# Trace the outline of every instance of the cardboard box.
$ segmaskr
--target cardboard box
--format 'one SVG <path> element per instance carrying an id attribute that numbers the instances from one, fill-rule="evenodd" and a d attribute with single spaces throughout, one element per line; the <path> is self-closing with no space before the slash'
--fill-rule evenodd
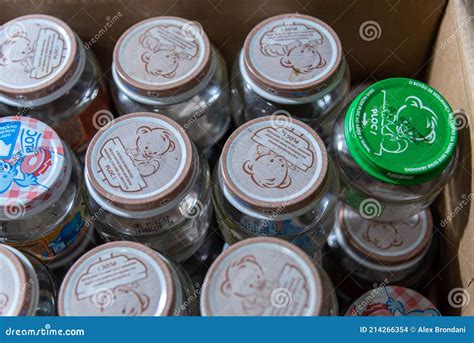
<path id="1" fill-rule="evenodd" d="M 103 77 L 110 78 L 111 55 L 115 42 L 126 29 L 140 20 L 154 16 L 167 15 L 179 16 L 200 22 L 214 44 L 224 55 L 230 66 L 250 29 L 261 20 L 277 14 L 295 12 L 315 16 L 330 24 L 341 37 L 345 55 L 350 64 L 353 83 L 369 82 L 392 76 L 405 76 L 424 80 L 442 93 L 459 114 L 461 159 L 456 175 L 434 205 L 435 225 L 441 239 L 439 258 L 435 261 L 437 272 L 426 292 L 444 314 L 474 315 L 474 219 L 471 215 L 473 191 L 472 130 L 471 126 L 474 90 L 474 4 L 468 0 L 388 0 L 384 1 L 374 0 L 359 1 L 353 0 L 312 1 L 304 0 L 162 0 L 158 1 L 136 0 L 90 0 L 30 0 L 18 1 L 0 0 L 0 24 L 21 15 L 36 13 L 55 15 L 68 23 L 97 54 L 106 73 Z M 466 302 L 451 307 L 456 296 Z"/>

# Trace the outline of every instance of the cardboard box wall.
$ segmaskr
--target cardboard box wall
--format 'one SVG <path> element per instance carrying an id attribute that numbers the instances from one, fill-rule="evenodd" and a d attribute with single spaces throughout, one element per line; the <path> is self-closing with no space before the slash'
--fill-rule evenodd
<path id="1" fill-rule="evenodd" d="M 436 273 L 427 292 L 443 313 L 452 314 L 474 315 L 474 220 L 471 215 L 472 203 L 472 128 L 469 124 L 472 116 L 474 89 L 474 47 L 474 4 L 469 0 L 334 0 L 330 1 L 314 0 L 174 0 L 149 1 L 141 0 L 62 0 L 36 0 L 16 1 L 0 0 L 0 24 L 18 16 L 35 13 L 42 13 L 57 16 L 69 24 L 92 48 L 99 58 L 105 72 L 104 77 L 110 79 L 111 52 L 118 38 L 128 27 L 145 18 L 162 15 L 178 16 L 200 22 L 213 43 L 224 55 L 230 66 L 248 33 L 255 24 L 270 16 L 285 13 L 298 13 L 311 15 L 320 18 L 332 26 L 341 38 L 345 55 L 350 65 L 353 83 L 369 82 L 392 76 L 406 76 L 424 80 L 437 89 L 446 97 L 455 111 L 464 111 L 469 121 L 460 132 L 461 163 L 452 182 L 442 193 L 435 205 L 435 225 L 440 233 L 440 253 L 435 263 Z M 448 301 L 449 292 L 460 286 L 472 300 L 460 308 L 453 308 Z M 378 25 L 374 37 L 363 39 L 359 31 L 362 25 L 370 20 Z M 442 227 L 438 224 L 445 218 L 452 218 Z"/>

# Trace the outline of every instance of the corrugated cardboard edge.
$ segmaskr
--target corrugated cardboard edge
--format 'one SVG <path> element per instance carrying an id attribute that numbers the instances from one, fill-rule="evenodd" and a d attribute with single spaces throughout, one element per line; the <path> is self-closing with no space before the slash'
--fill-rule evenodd
<path id="1" fill-rule="evenodd" d="M 440 250 L 439 271 L 435 277 L 439 280 L 437 296 L 437 304 L 444 314 L 463 315 L 474 315 L 474 234 L 473 201 L 474 196 L 472 171 L 474 170 L 472 157 L 474 114 L 474 58 L 474 4 L 466 0 L 450 0 L 439 30 L 427 76 L 428 83 L 441 92 L 447 99 L 455 112 L 464 112 L 469 122 L 464 124 L 459 116 L 459 122 L 463 128 L 458 131 L 459 135 L 461 151 L 460 165 L 453 179 L 435 205 L 435 210 L 438 214 L 438 221 L 433 223 L 440 233 Z"/>

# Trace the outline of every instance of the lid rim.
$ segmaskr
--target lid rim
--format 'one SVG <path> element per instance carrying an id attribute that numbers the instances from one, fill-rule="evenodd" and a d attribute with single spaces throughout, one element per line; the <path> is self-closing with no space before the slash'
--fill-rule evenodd
<path id="1" fill-rule="evenodd" d="M 219 164 L 218 169 L 222 176 L 222 180 L 230 193 L 247 204 L 252 209 L 263 212 L 274 211 L 278 210 L 281 214 L 294 212 L 306 206 L 310 198 L 316 198 L 320 192 L 324 190 L 323 184 L 328 180 L 328 175 L 329 165 L 327 153 L 324 143 L 317 133 L 308 125 L 296 119 L 291 119 L 292 123 L 300 127 L 312 136 L 316 141 L 321 152 L 321 167 L 320 176 L 312 186 L 305 193 L 285 202 L 283 207 L 281 201 L 276 201 L 272 202 L 254 199 L 243 191 L 232 179 L 229 173 L 226 161 L 229 155 L 229 151 L 236 137 L 244 131 L 253 125 L 261 122 L 275 120 L 276 117 L 269 116 L 265 116 L 248 121 L 235 130 L 227 140 L 223 148 Z M 287 120 L 289 119 L 285 116 L 281 116 Z"/>
<path id="2" fill-rule="evenodd" d="M 317 295 L 316 300 L 316 305 L 313 312 L 310 314 L 315 316 L 320 315 L 323 309 L 323 303 L 321 293 L 323 290 L 323 282 L 322 277 L 314 263 L 305 252 L 296 246 L 282 239 L 271 237 L 255 237 L 243 240 L 234 244 L 229 247 L 218 256 L 210 266 L 203 282 L 201 300 L 201 311 L 203 316 L 209 316 L 220 315 L 218 314 L 213 314 L 211 309 L 209 291 L 210 293 L 210 285 L 213 281 L 214 275 L 217 271 L 221 262 L 224 262 L 229 255 L 243 247 L 250 245 L 263 243 L 282 246 L 298 256 L 310 270 L 311 274 L 314 278 Z"/>
<path id="3" fill-rule="evenodd" d="M 144 25 L 154 21 L 158 24 L 160 20 L 175 20 L 181 22 L 183 25 L 190 22 L 196 23 L 195 22 L 174 16 L 158 16 L 140 21 L 129 28 L 122 34 L 116 44 L 112 55 L 113 57 L 114 68 L 118 77 L 126 87 L 136 89 L 138 94 L 146 96 L 151 92 L 160 92 L 164 93 L 159 97 L 171 97 L 185 92 L 191 89 L 200 83 L 198 79 L 200 75 L 206 75 L 209 73 L 211 65 L 211 45 L 208 37 L 202 28 L 201 33 L 201 37 L 203 41 L 204 49 L 203 63 L 195 70 L 192 73 L 182 80 L 173 82 L 162 86 L 159 83 L 155 84 L 148 84 L 132 79 L 134 78 L 126 73 L 120 62 L 120 50 L 123 48 L 122 45 L 126 37 L 134 31 Z"/>
<path id="4" fill-rule="evenodd" d="M 74 74 L 74 72 L 80 65 L 78 49 L 79 42 L 78 41 L 76 35 L 69 25 L 60 19 L 53 16 L 42 14 L 31 14 L 15 18 L 2 25 L 4 27 L 23 20 L 34 19 L 41 19 L 53 22 L 61 27 L 67 34 L 71 42 L 71 47 L 70 45 L 71 52 L 70 57 L 66 64 L 62 66 L 61 70 L 57 75 L 47 82 L 34 87 L 24 88 L 17 88 L 0 85 L 0 91 L 4 96 L 16 99 L 16 95 L 20 94 L 24 96 L 26 101 L 41 98 L 48 95 L 53 92 L 57 85 L 63 86 L 68 81 L 66 76 L 69 74 Z"/>
<path id="5" fill-rule="evenodd" d="M 371 176 L 383 182 L 392 184 L 409 186 L 421 184 L 431 180 L 435 178 L 442 173 L 451 162 L 455 154 L 457 143 L 457 133 L 452 109 L 444 98 L 434 89 L 420 81 L 407 78 L 389 78 L 373 84 L 360 93 L 352 102 L 348 108 L 344 120 L 344 138 L 351 156 L 361 169 Z M 422 90 L 425 95 L 438 104 L 442 104 L 441 100 L 436 99 L 432 94 L 436 94 L 449 108 L 446 120 L 446 134 L 448 135 L 441 150 L 445 155 L 439 154 L 432 158 L 418 163 L 418 170 L 407 171 L 407 167 L 402 168 L 392 161 L 388 163 L 381 159 L 376 157 L 371 147 L 365 146 L 359 136 L 363 135 L 363 121 L 357 113 L 357 107 L 360 113 L 372 95 L 376 94 L 384 85 L 396 87 L 401 90 L 405 87 L 417 87 L 414 83 L 426 86 L 426 89 Z M 446 115 L 446 108 L 443 108 L 439 114 Z M 370 139 L 363 136 L 364 142 Z M 365 97 L 364 104 L 361 103 Z M 441 157 L 442 161 L 438 161 Z"/>
<path id="6" fill-rule="evenodd" d="M 58 312 L 59 316 L 68 316 L 65 306 L 65 297 L 66 289 L 71 281 L 77 268 L 84 264 L 89 259 L 98 253 L 108 250 L 111 250 L 123 248 L 128 248 L 142 252 L 149 256 L 158 266 L 164 277 L 166 286 L 166 291 L 167 295 L 165 301 L 165 305 L 161 314 L 154 313 L 154 316 L 167 316 L 172 314 L 173 308 L 175 306 L 174 295 L 176 290 L 170 269 L 159 253 L 144 245 L 136 242 L 124 241 L 115 241 L 100 245 L 82 255 L 73 265 L 67 273 L 62 282 L 61 285 L 58 296 Z"/>
<path id="7" fill-rule="evenodd" d="M 193 171 L 192 168 L 192 161 L 194 157 L 194 153 L 193 144 L 183 128 L 174 121 L 163 115 L 151 112 L 138 112 L 125 115 L 115 119 L 106 126 L 100 129 L 92 139 L 87 150 L 85 160 L 86 165 L 85 172 L 85 176 L 93 189 L 98 195 L 107 200 L 120 209 L 134 211 L 148 211 L 162 206 L 164 201 L 183 192 L 192 178 Z M 102 186 L 101 181 L 94 176 L 93 171 L 95 164 L 92 160 L 93 151 L 100 138 L 110 129 L 120 122 L 142 117 L 163 121 L 170 125 L 180 133 L 184 143 L 183 150 L 186 150 L 186 161 L 180 176 L 164 191 L 152 196 L 145 196 L 140 199 L 130 199 L 123 196 L 112 195 Z"/>
<path id="8" fill-rule="evenodd" d="M 335 31 L 330 26 L 320 19 L 307 15 L 296 13 L 286 13 L 268 18 L 260 22 L 250 31 L 245 40 L 243 45 L 244 65 L 251 80 L 263 89 L 267 89 L 270 85 L 277 93 L 283 93 L 279 96 L 290 98 L 297 98 L 306 97 L 317 93 L 321 91 L 319 86 L 323 85 L 332 77 L 336 74 L 342 63 L 342 46 L 339 38 Z M 252 62 L 250 54 L 250 46 L 252 40 L 262 27 L 272 22 L 281 19 L 304 19 L 316 23 L 324 29 L 328 31 L 336 46 L 336 51 L 332 52 L 337 54 L 334 66 L 321 78 L 298 85 L 292 85 L 271 80 L 264 76 Z M 292 96 L 291 93 L 308 93 L 301 96 Z"/>

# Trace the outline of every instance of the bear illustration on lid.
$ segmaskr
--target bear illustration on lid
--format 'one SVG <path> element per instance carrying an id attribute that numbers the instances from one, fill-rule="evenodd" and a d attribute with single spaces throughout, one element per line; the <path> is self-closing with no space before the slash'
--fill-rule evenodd
<path id="1" fill-rule="evenodd" d="M 119 286 L 111 290 L 104 290 L 91 297 L 92 303 L 100 308 L 100 310 L 103 314 L 113 316 L 138 316 L 143 314 L 148 309 L 150 302 L 150 300 L 148 296 L 137 291 L 133 285 L 128 285 L 124 286 Z"/>
<path id="2" fill-rule="evenodd" d="M 255 158 L 246 161 L 243 165 L 243 169 L 246 174 L 250 175 L 254 183 L 259 186 L 265 188 L 278 188 L 283 189 L 289 187 L 291 184 L 291 178 L 289 174 L 289 169 L 294 169 L 294 167 L 283 157 L 273 152 L 267 147 L 260 145 L 257 148 L 257 154 Z"/>
<path id="3" fill-rule="evenodd" d="M 254 255 L 247 255 L 242 257 L 228 266 L 225 271 L 225 277 L 220 287 L 220 291 L 227 297 L 235 297 L 239 298 L 243 312 L 247 315 L 263 315 L 269 310 L 271 315 L 275 309 L 282 309 L 279 305 L 280 297 L 284 297 L 289 301 L 294 301 L 294 307 L 297 308 L 306 302 L 309 296 L 305 277 L 299 268 L 291 264 L 284 264 L 276 280 L 270 280 L 265 276 L 264 271 Z"/>
<path id="4" fill-rule="evenodd" d="M 126 154 L 130 157 L 142 176 L 149 176 L 157 172 L 160 166 L 160 158 L 166 153 L 175 150 L 175 143 L 172 138 L 170 133 L 166 129 L 158 127 L 152 128 L 146 126 L 142 126 L 137 129 L 136 149 L 126 149 Z"/>
<path id="5" fill-rule="evenodd" d="M 34 46 L 31 42 L 26 32 L 20 31 L 15 33 L 8 38 L 0 44 L 0 66 L 8 66 L 14 63 L 20 63 L 24 68 L 27 73 L 31 72 L 33 69 Z"/>
<path id="6" fill-rule="evenodd" d="M 188 39 L 187 43 L 193 45 L 193 54 L 191 51 L 178 49 L 177 45 L 172 43 L 171 41 L 163 41 L 166 36 L 162 33 L 169 30 L 175 34 L 184 31 L 180 28 L 173 25 L 166 26 L 158 25 L 144 32 L 139 38 L 139 43 L 147 50 L 141 54 L 141 59 L 145 65 L 145 69 L 147 73 L 153 76 L 161 76 L 165 78 L 171 78 L 175 77 L 181 59 L 185 59 L 190 60 L 198 55 L 198 44 Z"/>

